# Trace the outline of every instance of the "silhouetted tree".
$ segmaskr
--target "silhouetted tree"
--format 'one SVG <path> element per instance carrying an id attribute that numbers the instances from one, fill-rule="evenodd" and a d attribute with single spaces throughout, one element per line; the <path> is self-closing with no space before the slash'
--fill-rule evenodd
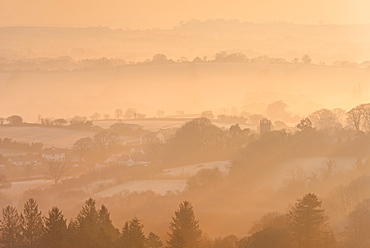
<path id="1" fill-rule="evenodd" d="M 255 233 L 249 237 L 247 238 L 241 239 L 238 243 L 237 248 L 260 248 L 264 247 L 268 248 L 272 247 L 277 248 L 284 248 L 291 247 L 290 244 L 290 239 L 289 232 L 285 229 L 280 229 L 270 228 L 271 227 L 264 229 Z M 313 246 L 311 248 L 315 247 L 316 248 L 317 247 Z"/>
<path id="2" fill-rule="evenodd" d="M 10 117 L 6 118 L 6 122 L 7 120 L 8 124 L 13 125 L 19 125 L 23 123 L 23 118 L 21 116 L 15 115 L 11 115 L 13 116 L 8 116 Z"/>
<path id="3" fill-rule="evenodd" d="M 22 239 L 23 247 L 28 248 L 36 248 L 40 247 L 41 242 L 44 232 L 44 228 L 42 218 L 41 211 L 38 210 L 38 205 L 35 200 L 31 198 L 25 203 L 23 213 L 21 216 L 22 230 Z"/>
<path id="4" fill-rule="evenodd" d="M 164 152 L 164 154 L 169 161 L 173 161 L 185 163 L 204 161 L 212 159 L 218 159 L 225 155 L 226 135 L 222 129 L 216 126 L 207 118 L 201 117 L 186 123 L 177 131 L 175 136 L 168 143 Z"/>
<path id="5" fill-rule="evenodd" d="M 270 212 L 265 214 L 260 218 L 252 224 L 252 226 L 249 231 L 249 234 L 253 234 L 268 228 L 281 229 L 287 229 L 287 218 L 285 214 L 281 214 L 277 212 Z"/>
<path id="6" fill-rule="evenodd" d="M 287 216 L 288 218 L 288 225 L 292 235 L 293 247 L 304 248 L 310 248 L 314 247 L 321 248 L 326 248 L 331 247 L 335 245 L 335 241 L 332 233 L 329 229 L 324 213 L 324 209 L 321 208 L 322 203 L 315 194 L 310 193 L 303 196 L 303 198 L 297 200 L 297 202 Z"/>
<path id="7" fill-rule="evenodd" d="M 236 248 L 239 240 L 235 235 L 228 235 L 228 236 L 221 238 L 216 238 L 212 243 L 212 248 Z"/>
<path id="8" fill-rule="evenodd" d="M 146 243 L 146 239 L 143 230 L 143 226 L 140 222 L 140 220 L 135 217 L 130 221 L 126 222 L 123 228 L 122 233 L 122 241 L 123 247 L 128 248 L 144 248 Z"/>
<path id="9" fill-rule="evenodd" d="M 66 169 L 65 161 L 55 160 L 49 160 L 47 163 L 47 174 L 53 178 L 55 185 L 60 180 L 64 173 L 65 173 Z"/>
<path id="10" fill-rule="evenodd" d="M 95 121 L 93 120 L 97 120 L 101 117 L 100 113 L 96 113 L 98 112 L 94 113 L 91 117 L 92 120 Z"/>
<path id="11" fill-rule="evenodd" d="M 309 55 L 306 54 L 302 56 L 301 60 L 302 64 L 311 64 L 312 61 Z"/>
<path id="12" fill-rule="evenodd" d="M 76 219 L 76 233 L 78 236 L 78 240 L 77 247 L 82 248 L 98 248 L 97 240 L 98 234 L 98 223 L 99 221 L 98 216 L 98 212 L 96 209 L 96 202 L 90 197 L 85 203 L 81 210 Z"/>
<path id="13" fill-rule="evenodd" d="M 98 247 L 105 248 L 110 248 L 117 247 L 119 240 L 119 234 L 120 234 L 118 229 L 114 227 L 110 218 L 110 214 L 107 208 L 103 205 L 102 205 L 100 211 L 99 209 L 98 218 L 98 238 L 97 236 Z"/>
<path id="14" fill-rule="evenodd" d="M 54 207 L 48 212 L 48 216 L 44 218 L 45 226 L 45 233 L 43 237 L 43 243 L 44 247 L 51 248 L 58 248 L 67 247 L 66 239 L 66 235 L 67 227 L 66 220 L 63 215 L 61 211 L 57 207 Z"/>
<path id="15" fill-rule="evenodd" d="M 20 234 L 21 236 L 21 226 L 20 217 L 15 207 L 7 206 L 2 210 L 2 220 L 0 220 L 0 247 L 3 248 L 16 248 L 20 247 L 21 243 L 20 244 L 21 239 Z"/>
<path id="16" fill-rule="evenodd" d="M 114 112 L 114 114 L 117 120 L 120 120 L 123 115 L 123 113 L 122 109 L 116 109 Z M 107 116 L 106 114 L 105 116 Z M 107 117 L 106 119 L 108 119 Z"/>
<path id="17" fill-rule="evenodd" d="M 87 138 L 82 138 L 76 141 L 73 146 L 72 149 L 79 154 L 80 158 L 80 159 L 84 159 L 90 156 L 91 156 L 92 153 L 95 147 L 95 144 L 93 139 L 89 137 L 85 137 Z"/>
<path id="18" fill-rule="evenodd" d="M 298 125 L 297 123 L 297 128 L 301 131 L 313 130 L 312 129 L 312 123 L 310 119 L 306 117 L 307 118 L 302 119 L 299 123 Z"/>
<path id="19" fill-rule="evenodd" d="M 214 115 L 212 111 L 204 111 L 201 113 L 201 117 L 203 117 L 209 119 L 213 119 L 214 117 Z"/>
<path id="20" fill-rule="evenodd" d="M 191 191 L 193 190 L 206 189 L 212 189 L 222 180 L 223 174 L 219 171 L 218 167 L 213 169 L 205 169 L 201 170 L 195 175 L 189 178 L 187 182 L 187 189 Z"/>
<path id="21" fill-rule="evenodd" d="M 347 247 L 352 248 L 365 248 L 370 247 L 370 198 L 361 203 L 349 214 L 344 234 L 346 239 L 346 243 Z"/>
<path id="22" fill-rule="evenodd" d="M 64 118 L 61 118 L 53 120 L 53 124 L 59 126 L 64 126 L 68 123 L 67 120 L 63 119 Z"/>
<path id="23" fill-rule="evenodd" d="M 146 240 L 146 244 L 145 247 L 148 248 L 159 248 L 163 247 L 163 244 L 161 240 L 160 241 L 160 237 L 152 232 L 150 232 Z"/>
<path id="24" fill-rule="evenodd" d="M 199 221 L 195 219 L 195 217 L 192 205 L 188 201 L 184 201 L 179 205 L 179 209 L 175 213 L 175 217 L 172 218 L 172 222 L 170 224 L 169 240 L 167 242 L 169 248 L 196 248 L 200 247 L 202 236 L 202 232 L 199 226 Z"/>

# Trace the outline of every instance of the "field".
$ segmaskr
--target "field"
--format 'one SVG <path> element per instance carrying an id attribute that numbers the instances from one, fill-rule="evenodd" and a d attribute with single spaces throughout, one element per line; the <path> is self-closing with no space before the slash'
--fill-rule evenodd
<path id="1" fill-rule="evenodd" d="M 97 133 L 93 131 L 73 130 L 74 129 L 61 128 L 35 127 L 19 126 L 15 127 L 11 126 L 0 126 L 0 138 L 10 138 L 16 141 L 20 141 L 29 143 L 33 143 L 40 142 L 44 144 L 44 148 L 46 148 L 54 146 L 60 148 L 72 148 L 73 145 L 78 139 L 86 137 L 92 137 Z M 132 138 L 124 137 L 120 137 L 125 141 L 129 140 Z"/>

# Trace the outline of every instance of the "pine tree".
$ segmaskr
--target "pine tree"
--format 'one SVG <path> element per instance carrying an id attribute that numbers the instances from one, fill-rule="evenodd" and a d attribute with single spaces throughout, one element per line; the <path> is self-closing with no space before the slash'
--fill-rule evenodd
<path id="1" fill-rule="evenodd" d="M 114 227 L 110 218 L 110 214 L 107 208 L 103 205 L 102 205 L 98 215 L 98 239 L 99 247 L 106 248 L 114 247 L 117 246 L 120 234 L 118 229 Z"/>
<path id="2" fill-rule="evenodd" d="M 14 248 L 19 247 L 20 233 L 20 218 L 16 209 L 16 208 L 10 206 L 6 206 L 2 211 L 2 220 L 0 220 L 0 247 L 5 248 Z"/>
<path id="3" fill-rule="evenodd" d="M 42 218 L 41 211 L 38 210 L 38 205 L 35 200 L 31 198 L 25 203 L 24 208 L 23 214 L 21 216 L 22 227 L 22 231 L 23 247 L 28 248 L 39 248 L 40 244 L 43 234 L 44 228 Z"/>
<path id="4" fill-rule="evenodd" d="M 150 232 L 146 241 L 146 248 L 159 248 L 163 247 L 163 244 L 161 240 L 160 241 L 160 237 L 152 232 Z"/>
<path id="5" fill-rule="evenodd" d="M 77 217 L 76 220 L 77 233 L 79 237 L 78 242 L 78 248 L 97 248 L 98 246 L 97 240 L 98 230 L 98 212 L 96 209 L 96 202 L 90 197 L 85 203 L 85 204 L 80 212 Z"/>
<path id="6" fill-rule="evenodd" d="M 122 233 L 122 243 L 124 248 L 144 248 L 146 239 L 142 229 L 143 229 L 143 225 L 139 222 L 141 221 L 135 217 L 130 221 L 125 223 Z"/>
<path id="7" fill-rule="evenodd" d="M 192 205 L 187 201 L 185 201 L 179 205 L 179 209 L 175 213 L 175 217 L 172 218 L 172 222 L 170 224 L 170 229 L 168 244 L 168 248 L 198 248 L 201 242 L 202 232 L 199 226 L 199 221 L 196 220 L 195 217 Z"/>
<path id="8" fill-rule="evenodd" d="M 296 204 L 288 214 L 288 223 L 292 236 L 294 242 L 293 247 L 306 248 L 313 248 L 311 247 L 319 248 L 323 247 L 328 248 L 335 243 L 332 233 L 329 228 L 326 219 L 327 219 L 324 213 L 324 209 L 321 208 L 322 203 L 315 194 L 310 193 L 305 195 L 302 199 L 298 199 Z"/>
<path id="9" fill-rule="evenodd" d="M 45 233 L 43 239 L 43 244 L 45 247 L 52 248 L 59 248 L 66 247 L 66 234 L 67 226 L 66 221 L 62 213 L 57 207 L 53 207 L 49 212 L 47 217 L 45 217 Z"/>

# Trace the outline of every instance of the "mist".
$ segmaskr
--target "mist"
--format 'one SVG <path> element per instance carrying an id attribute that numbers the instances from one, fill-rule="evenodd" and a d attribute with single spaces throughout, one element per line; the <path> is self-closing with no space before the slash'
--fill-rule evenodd
<path id="1" fill-rule="evenodd" d="M 370 58 L 370 22 L 365 1 L 261 1 L 253 3 L 242 1 L 140 1 L 132 2 L 111 0 L 103 2 L 93 1 L 15 1 L 0 1 L 0 157 L 0 247 L 153 248 L 284 248 L 365 248 L 369 246 L 370 200 L 370 134 Z"/>

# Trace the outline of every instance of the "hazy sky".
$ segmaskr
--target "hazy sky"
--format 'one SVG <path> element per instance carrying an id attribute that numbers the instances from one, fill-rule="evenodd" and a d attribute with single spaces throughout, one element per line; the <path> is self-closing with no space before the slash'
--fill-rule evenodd
<path id="1" fill-rule="evenodd" d="M 80 27 L 91 26 L 108 26 L 116 28 L 137 28 L 170 27 L 175 26 L 180 21 L 194 18 L 202 20 L 223 18 L 224 19 L 238 19 L 242 21 L 259 22 L 284 21 L 288 22 L 317 24 L 320 20 L 326 23 L 350 24 L 355 23 L 370 23 L 370 17 L 368 13 L 370 6 L 370 0 L 257 0 L 195 0 L 0 0 L 0 26 L 76 26 Z"/>

